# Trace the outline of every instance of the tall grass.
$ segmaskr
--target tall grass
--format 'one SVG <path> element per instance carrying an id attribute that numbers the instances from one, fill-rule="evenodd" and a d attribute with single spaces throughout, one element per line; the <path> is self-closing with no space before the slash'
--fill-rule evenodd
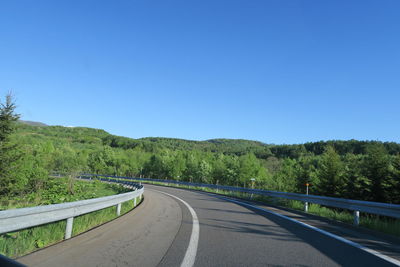
<path id="1" fill-rule="evenodd" d="M 400 221 L 399 219 L 371 214 L 360 213 L 360 226 L 387 234 L 395 236 L 400 237 Z M 345 223 L 352 224 L 354 219 L 352 212 L 348 210 L 344 210 L 340 209 L 330 208 L 316 204 L 309 204 L 308 213 L 327 218 L 341 222 Z M 297 210 L 304 211 L 304 205 L 302 202 L 293 200 L 288 200 L 286 201 L 281 201 L 280 205 Z"/>
<path id="2" fill-rule="evenodd" d="M 101 210 L 97 211 L 74 218 L 73 235 L 74 236 L 79 234 L 99 225 L 114 219 L 117 218 L 116 207 L 111 207 Z M 134 208 L 134 204 L 133 200 L 125 202 L 121 204 L 121 216 Z M 136 203 L 139 203 L 139 197 L 136 198 Z"/>
<path id="3" fill-rule="evenodd" d="M 0 236 L 0 253 L 9 257 L 14 258 L 26 254 L 35 250 L 54 243 L 63 239 L 65 231 L 66 221 L 62 221 L 54 223 L 22 230 L 21 231 L 4 234 Z"/>

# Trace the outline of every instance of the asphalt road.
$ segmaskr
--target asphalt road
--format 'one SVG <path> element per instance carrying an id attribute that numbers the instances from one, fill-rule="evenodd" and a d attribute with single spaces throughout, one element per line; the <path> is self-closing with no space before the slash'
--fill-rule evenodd
<path id="1" fill-rule="evenodd" d="M 29 266 L 181 266 L 182 261 L 193 259 L 195 266 L 394 266 L 394 264 L 365 251 L 331 237 L 327 235 L 281 217 L 244 205 L 227 201 L 220 197 L 200 192 L 146 185 L 144 202 L 133 211 L 113 221 L 79 236 L 21 258 L 18 261 Z M 192 208 L 198 218 L 199 225 L 198 239 L 194 238 L 196 233 L 192 214 L 188 206 Z M 393 255 L 400 256 L 395 251 Z"/>

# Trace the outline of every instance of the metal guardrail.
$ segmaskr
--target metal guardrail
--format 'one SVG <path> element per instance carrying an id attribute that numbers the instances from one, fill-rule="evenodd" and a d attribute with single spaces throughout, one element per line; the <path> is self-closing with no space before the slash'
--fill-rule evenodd
<path id="1" fill-rule="evenodd" d="M 116 212 L 119 217 L 122 203 L 130 200 L 134 200 L 134 206 L 136 206 L 136 199 L 138 196 L 141 200 L 144 189 L 142 185 L 137 183 L 122 181 L 113 181 L 136 189 L 131 192 L 115 195 L 79 201 L 57 204 L 7 210 L 0 211 L 0 234 L 24 229 L 49 223 L 63 220 L 67 220 L 65 235 L 65 239 L 69 239 L 72 234 L 73 221 L 74 217 L 113 206 L 116 206 Z M 86 177 L 82 177 L 82 179 L 89 179 Z M 103 181 L 107 179 L 99 179 Z"/>
<path id="2" fill-rule="evenodd" d="M 180 181 L 158 179 L 140 178 L 117 176 L 84 174 L 85 177 L 104 177 L 101 179 L 122 179 L 149 182 L 156 182 L 181 185 L 197 187 L 208 188 L 225 191 L 241 192 L 243 193 L 267 196 L 292 200 L 302 201 L 305 205 L 305 212 L 308 208 L 308 203 L 313 203 L 326 206 L 345 209 L 353 211 L 354 217 L 354 224 L 359 226 L 359 216 L 360 212 L 386 216 L 396 218 L 400 218 L 400 205 L 376 202 L 355 200 L 311 195 L 292 193 L 264 190 L 238 187 L 208 184 L 184 182 Z"/>

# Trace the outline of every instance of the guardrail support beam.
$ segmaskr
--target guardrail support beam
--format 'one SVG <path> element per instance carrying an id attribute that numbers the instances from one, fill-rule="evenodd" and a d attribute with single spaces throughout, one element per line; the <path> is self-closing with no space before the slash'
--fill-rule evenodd
<path id="1" fill-rule="evenodd" d="M 67 239 L 71 238 L 72 235 L 73 221 L 74 218 L 72 217 L 67 219 L 66 230 L 65 235 L 65 239 Z"/>
<path id="2" fill-rule="evenodd" d="M 353 212 L 354 216 L 354 219 L 353 224 L 357 226 L 359 225 L 360 216 L 360 212 L 359 211 L 355 211 Z"/>
<path id="3" fill-rule="evenodd" d="M 137 201 L 136 202 L 136 197 L 133 199 L 134 207 L 136 207 Z"/>
<path id="4" fill-rule="evenodd" d="M 117 216 L 120 216 L 121 212 L 121 203 L 120 203 L 118 204 L 117 204 L 116 208 L 117 206 Z"/>
<path id="5" fill-rule="evenodd" d="M 308 212 L 308 202 L 304 202 L 304 211 L 307 212 Z"/>

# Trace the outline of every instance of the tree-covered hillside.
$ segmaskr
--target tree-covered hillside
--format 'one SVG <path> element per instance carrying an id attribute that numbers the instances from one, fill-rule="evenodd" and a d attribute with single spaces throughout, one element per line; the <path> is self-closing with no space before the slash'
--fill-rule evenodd
<path id="1" fill-rule="evenodd" d="M 102 130 L 82 127 L 42 126 L 34 126 L 23 124 L 16 124 L 16 132 L 12 136 L 12 140 L 19 145 L 24 155 L 24 169 L 26 173 L 78 172 L 185 180 L 189 181 L 244 186 L 249 186 L 249 178 L 256 178 L 256 187 L 273 190 L 305 193 L 305 182 L 312 183 L 311 193 L 331 196 L 396 203 L 400 203 L 400 143 L 385 143 L 374 141 L 325 141 L 292 145 L 272 145 L 254 141 L 242 140 L 218 139 L 203 141 L 193 141 L 169 138 L 148 138 L 134 139 L 112 135 Z M 24 183 L 33 183 L 27 178 L 23 178 Z"/>

